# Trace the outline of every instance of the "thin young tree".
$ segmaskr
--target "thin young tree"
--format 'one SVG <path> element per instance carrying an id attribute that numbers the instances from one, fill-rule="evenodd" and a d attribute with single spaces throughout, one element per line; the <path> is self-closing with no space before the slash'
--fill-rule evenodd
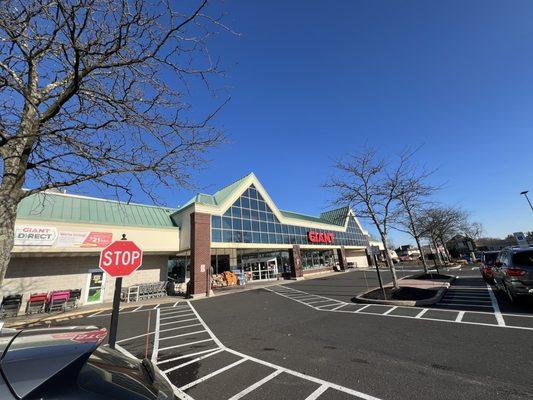
<path id="1" fill-rule="evenodd" d="M 428 270 L 427 262 L 422 247 L 421 242 L 427 228 L 420 223 L 420 218 L 431 203 L 430 198 L 435 192 L 437 188 L 426 182 L 431 173 L 425 172 L 419 173 L 413 170 L 409 177 L 405 179 L 401 182 L 398 198 L 401 205 L 399 216 L 394 227 L 397 230 L 409 234 L 415 241 L 420 254 L 424 270 L 427 274 Z"/>
<path id="2" fill-rule="evenodd" d="M 161 184 L 181 187 L 189 185 L 192 170 L 203 165 L 206 151 L 222 141 L 221 132 L 213 126 L 212 119 L 225 101 L 215 98 L 209 111 L 202 113 L 192 110 L 192 95 L 202 90 L 211 95 L 217 94 L 211 85 L 220 72 L 217 61 L 212 59 L 208 49 L 208 41 L 212 34 L 225 29 L 220 19 L 209 15 L 207 0 L 200 0 L 192 7 L 168 0 L 31 0 L 5 0 L 0 9 L 0 207 L 0 285 L 5 275 L 14 242 L 14 228 L 17 206 L 24 197 L 51 189 L 83 184 L 106 187 L 131 198 L 132 187 L 136 186 L 152 197 L 153 187 Z"/>
<path id="3" fill-rule="evenodd" d="M 339 174 L 331 178 L 323 186 L 335 192 L 335 203 L 339 205 L 350 205 L 359 217 L 369 219 L 375 227 L 384 246 L 387 265 L 391 272 L 394 289 L 399 289 L 395 268 L 389 252 L 389 228 L 398 215 L 398 193 L 402 182 L 405 178 L 411 153 L 405 152 L 399 155 L 397 162 L 393 165 L 387 163 L 382 159 L 378 158 L 376 150 L 372 149 L 366 149 L 359 153 L 352 155 L 345 161 L 340 161 L 335 164 L 335 168 Z"/>

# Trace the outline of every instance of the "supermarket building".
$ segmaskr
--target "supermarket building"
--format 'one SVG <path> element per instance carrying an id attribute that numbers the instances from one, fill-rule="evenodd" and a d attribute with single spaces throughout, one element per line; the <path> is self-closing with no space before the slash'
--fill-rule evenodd
<path id="1" fill-rule="evenodd" d="M 130 276 L 124 279 L 124 286 L 167 280 L 168 275 L 178 281 L 189 280 L 190 293 L 195 296 L 205 295 L 209 290 L 209 274 L 219 274 L 225 271 L 237 271 L 250 282 L 284 278 L 298 279 L 308 274 L 347 268 L 368 266 L 367 256 L 368 236 L 351 209 L 346 207 L 325 212 L 317 217 L 279 210 L 254 174 L 250 174 L 211 195 L 199 194 L 179 209 L 127 203 L 61 193 L 51 192 L 28 196 L 18 207 L 14 249 L 0 295 L 22 293 L 26 299 L 30 293 L 64 289 L 82 289 L 81 303 L 88 304 L 112 300 L 115 279 L 106 276 L 97 268 L 101 249 L 124 234 L 143 249 L 143 265 Z"/>

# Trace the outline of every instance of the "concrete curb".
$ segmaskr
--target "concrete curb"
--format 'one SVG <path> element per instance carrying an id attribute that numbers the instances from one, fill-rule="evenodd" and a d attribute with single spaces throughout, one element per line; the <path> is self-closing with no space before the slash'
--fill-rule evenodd
<path id="1" fill-rule="evenodd" d="M 418 300 L 386 300 L 372 299 L 364 298 L 363 296 L 372 291 L 380 288 L 376 287 L 362 294 L 355 297 L 358 303 L 373 304 L 395 305 L 398 306 L 425 306 L 432 305 L 439 302 L 445 294 L 448 289 L 453 281 L 457 278 L 454 276 L 446 275 L 449 277 L 447 283 L 445 283 L 445 286 L 440 287 L 435 295 L 428 299 Z M 424 275 L 424 272 L 420 274 L 413 275 L 408 278 L 411 278 Z M 405 277 L 398 279 L 401 280 L 409 277 Z"/>
<path id="2" fill-rule="evenodd" d="M 89 310 L 80 310 L 77 312 L 64 313 L 60 314 L 43 316 L 40 318 L 28 319 L 21 321 L 13 321 L 11 324 L 8 320 L 3 324 L 7 328 L 18 328 L 37 323 L 43 323 L 65 319 L 78 318 L 83 315 L 90 314 L 112 309 L 112 307 L 102 307 L 100 308 L 96 308 Z"/>

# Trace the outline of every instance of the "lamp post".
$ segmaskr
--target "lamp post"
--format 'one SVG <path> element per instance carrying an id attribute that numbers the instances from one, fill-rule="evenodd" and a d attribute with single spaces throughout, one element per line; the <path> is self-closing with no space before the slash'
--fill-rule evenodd
<path id="1" fill-rule="evenodd" d="M 526 191 L 523 191 L 519 194 L 524 195 L 524 196 L 529 204 L 533 212 L 533 205 L 530 200 L 527 194 L 528 194 L 528 193 L 527 189 Z"/>

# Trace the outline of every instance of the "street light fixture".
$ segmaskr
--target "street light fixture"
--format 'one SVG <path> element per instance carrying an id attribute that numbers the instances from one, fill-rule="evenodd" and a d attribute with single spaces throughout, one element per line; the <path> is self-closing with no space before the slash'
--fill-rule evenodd
<path id="1" fill-rule="evenodd" d="M 524 195 L 524 196 L 529 204 L 533 212 L 533 205 L 530 200 L 527 194 L 528 194 L 529 191 L 527 190 L 525 191 L 523 191 L 519 194 Z"/>

